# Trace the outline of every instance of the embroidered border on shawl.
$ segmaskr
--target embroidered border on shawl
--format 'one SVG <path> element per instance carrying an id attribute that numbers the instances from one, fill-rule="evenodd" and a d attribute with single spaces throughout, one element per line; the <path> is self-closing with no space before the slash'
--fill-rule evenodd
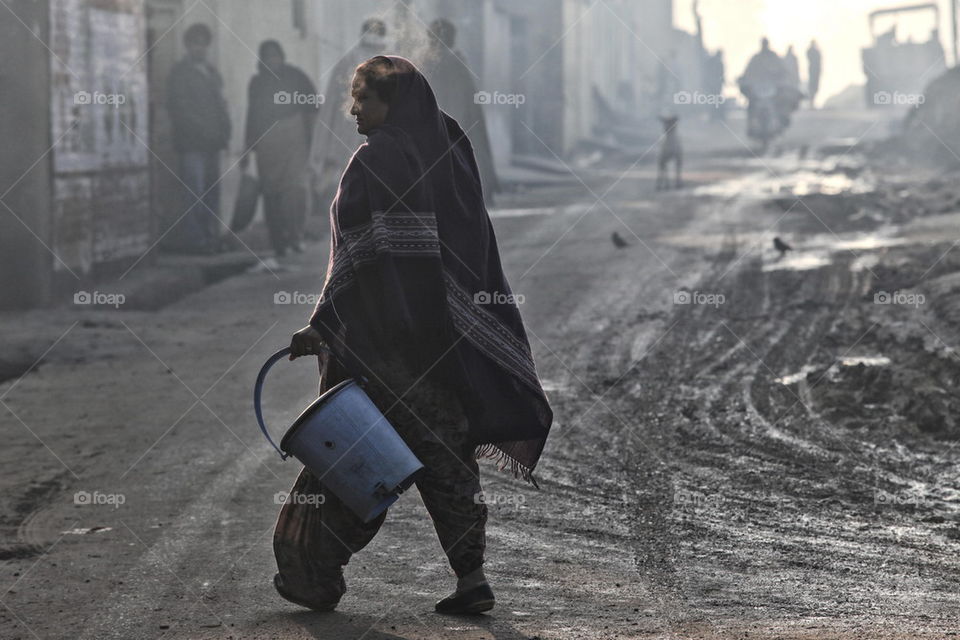
<path id="1" fill-rule="evenodd" d="M 385 212 L 373 212 L 369 222 L 341 233 L 341 241 L 338 247 L 324 285 L 318 307 L 326 304 L 353 282 L 355 270 L 365 264 L 375 261 L 379 254 L 418 257 L 440 257 L 440 249 L 436 218 L 433 213 Z"/>
<path id="2" fill-rule="evenodd" d="M 440 246 L 435 215 L 431 213 L 373 212 L 370 222 L 343 232 L 317 308 L 325 307 L 342 291 L 353 283 L 355 270 L 373 261 L 381 254 L 415 257 L 440 257 Z M 444 270 L 444 277 L 448 307 L 455 330 L 473 343 L 478 349 L 537 393 L 541 393 L 541 387 L 528 344 L 516 336 L 489 311 L 475 301 L 472 294 L 461 286 L 450 273 Z"/>
<path id="3" fill-rule="evenodd" d="M 458 283 L 449 273 L 445 273 L 448 306 L 455 329 L 501 366 L 521 380 L 537 393 L 541 393 L 540 381 L 534 366 L 531 352 L 527 343 L 516 336 L 490 312 L 474 301 L 473 296 Z"/>

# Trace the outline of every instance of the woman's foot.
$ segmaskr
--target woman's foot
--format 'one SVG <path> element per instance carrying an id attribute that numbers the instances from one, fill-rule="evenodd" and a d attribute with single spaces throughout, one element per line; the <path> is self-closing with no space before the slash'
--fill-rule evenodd
<path id="1" fill-rule="evenodd" d="M 459 615 L 468 614 L 477 614 L 493 609 L 495 602 L 494 594 L 487 581 L 481 566 L 470 573 L 459 578 L 455 593 L 436 603 L 435 610 L 439 613 Z"/>
<path id="2" fill-rule="evenodd" d="M 484 583 L 463 591 L 459 590 L 435 604 L 435 611 L 442 614 L 463 615 L 478 614 L 493 609 L 495 602 L 495 598 L 489 584 Z"/>
<path id="3" fill-rule="evenodd" d="M 341 571 L 338 578 L 332 578 L 331 581 L 320 586 L 315 586 L 309 589 L 309 593 L 302 593 L 295 591 L 285 583 L 279 573 L 274 576 L 274 586 L 279 595 L 290 602 L 317 611 L 325 612 L 333 611 L 346 591 L 346 584 Z"/>

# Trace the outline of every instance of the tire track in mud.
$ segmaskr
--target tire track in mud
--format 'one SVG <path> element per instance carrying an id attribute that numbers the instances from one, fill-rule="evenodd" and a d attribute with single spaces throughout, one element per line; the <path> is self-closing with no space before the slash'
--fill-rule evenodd
<path id="1" fill-rule="evenodd" d="M 676 328 L 650 357 L 651 366 L 637 372 L 633 385 L 647 390 L 637 399 L 651 425 L 665 433 L 661 439 L 671 474 L 664 484 L 674 490 L 665 505 L 649 501 L 637 515 L 638 537 L 663 540 L 660 557 L 649 559 L 657 545 L 638 544 L 638 566 L 652 581 L 679 597 L 673 624 L 682 629 L 709 618 L 711 627 L 747 623 L 746 617 L 817 615 L 908 615 L 924 589 L 903 576 L 934 570 L 932 554 L 921 558 L 920 548 L 907 552 L 881 530 L 887 524 L 876 516 L 873 495 L 881 451 L 820 416 L 811 387 L 830 382 L 820 379 L 791 387 L 773 380 L 827 359 L 835 363 L 856 343 L 871 341 L 871 326 L 853 343 L 838 343 L 833 336 L 851 304 L 857 304 L 871 285 L 870 273 L 850 270 L 848 260 L 808 272 L 763 271 L 757 259 L 726 275 L 731 256 L 724 256 L 698 284 L 699 291 L 724 292 L 728 301 L 721 307 L 685 306 L 675 314 Z M 629 465 L 633 484 L 649 481 L 639 454 Z M 910 593 L 906 599 L 897 590 L 906 584 Z"/>

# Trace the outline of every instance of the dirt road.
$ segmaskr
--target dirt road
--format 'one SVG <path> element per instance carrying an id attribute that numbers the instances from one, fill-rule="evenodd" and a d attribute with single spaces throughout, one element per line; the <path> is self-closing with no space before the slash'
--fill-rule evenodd
<path id="1" fill-rule="evenodd" d="M 720 151 L 693 151 L 687 189 L 656 195 L 649 163 L 609 162 L 580 173 L 583 181 L 504 197 L 494 220 L 501 249 L 557 419 L 539 470 L 540 492 L 484 466 L 489 518 L 487 568 L 499 601 L 493 614 L 477 619 L 439 617 L 431 608 L 454 584 L 420 499 L 412 492 L 395 505 L 380 535 L 347 568 L 348 592 L 335 614 L 312 614 L 285 603 L 273 593 L 271 534 L 280 499 L 299 469 L 271 453 L 255 427 L 250 406 L 251 381 L 260 363 L 305 322 L 326 263 L 326 242 L 319 242 L 281 272 L 237 276 L 156 312 L 77 307 L 0 319 L 3 325 L 45 336 L 41 365 L 0 385 L 3 428 L 0 566 L 4 572 L 0 636 L 12 638 L 936 638 L 960 634 L 960 524 L 956 410 L 960 306 L 960 258 L 952 253 L 960 207 L 948 177 L 865 161 L 850 145 L 883 129 L 869 119 L 804 115 L 778 157 L 758 158 L 739 145 L 734 122 Z M 315 393 L 316 368 L 302 361 L 282 367 L 269 391 L 268 419 L 279 431 Z M 811 141 L 833 153 L 800 158 L 799 143 Z M 775 235 L 795 248 L 782 259 L 771 246 Z M 609 239 L 615 229 L 632 244 L 617 250 Z"/>

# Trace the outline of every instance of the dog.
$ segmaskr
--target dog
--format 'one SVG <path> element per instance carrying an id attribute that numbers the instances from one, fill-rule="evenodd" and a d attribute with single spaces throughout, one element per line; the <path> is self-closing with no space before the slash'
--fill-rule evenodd
<path id="1" fill-rule="evenodd" d="M 680 189 L 682 185 L 682 148 L 678 133 L 678 125 L 679 117 L 675 116 L 660 117 L 664 130 L 664 134 L 658 157 L 658 173 L 656 183 L 656 190 L 670 189 L 670 179 L 668 169 L 670 162 L 675 162 L 675 175 L 674 188 Z"/>

